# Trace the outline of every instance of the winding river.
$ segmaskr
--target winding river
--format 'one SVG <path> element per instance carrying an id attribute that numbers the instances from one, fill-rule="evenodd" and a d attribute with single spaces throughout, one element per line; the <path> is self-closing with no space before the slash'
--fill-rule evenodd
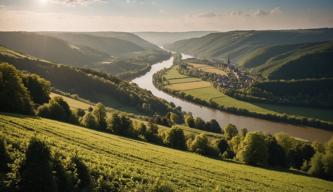
<path id="1" fill-rule="evenodd" d="M 153 95 L 162 98 L 179 106 L 185 111 L 190 112 L 196 117 L 197 116 L 207 121 L 207 120 L 216 119 L 222 127 L 230 123 L 235 125 L 239 128 L 246 128 L 250 131 L 260 131 L 272 134 L 282 132 L 286 133 L 289 135 L 300 138 L 313 141 L 325 142 L 329 140 L 333 136 L 333 132 L 315 128 L 299 126 L 283 123 L 274 122 L 256 118 L 237 115 L 213 109 L 193 103 L 177 98 L 159 90 L 154 86 L 152 82 L 153 74 L 165 68 L 170 68 L 173 64 L 173 57 L 169 58 L 171 59 L 152 65 L 151 70 L 144 75 L 131 81 L 136 84 L 140 87 L 151 91 Z M 183 59 L 191 57 L 183 54 Z"/>

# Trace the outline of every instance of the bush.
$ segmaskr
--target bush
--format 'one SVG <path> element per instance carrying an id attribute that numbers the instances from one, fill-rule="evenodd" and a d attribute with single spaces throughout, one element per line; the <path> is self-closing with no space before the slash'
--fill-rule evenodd
<path id="1" fill-rule="evenodd" d="M 185 124 L 189 127 L 194 128 L 195 127 L 195 123 L 193 117 L 190 115 L 186 115 L 185 120 Z"/>
<path id="2" fill-rule="evenodd" d="M 242 141 L 241 146 L 241 150 L 238 152 L 236 157 L 241 161 L 247 164 L 254 165 L 264 165 L 267 163 L 268 157 L 268 149 L 266 144 L 264 135 L 260 133 L 254 132 L 252 132 L 247 134 L 244 140 Z"/>
<path id="3" fill-rule="evenodd" d="M 235 125 L 231 124 L 227 124 L 229 125 L 225 126 L 224 130 L 224 134 L 226 138 L 227 139 L 229 140 L 235 136 L 238 135 L 238 131 Z"/>
<path id="4" fill-rule="evenodd" d="M 210 144 L 206 135 L 202 134 L 198 135 L 196 135 L 194 139 L 190 145 L 190 150 L 199 154 L 207 156 L 212 156 L 216 157 L 218 154 L 217 150 L 214 149 Z"/>
<path id="5" fill-rule="evenodd" d="M 90 175 L 90 173 L 87 166 L 86 166 L 78 156 L 73 156 L 75 157 L 72 157 L 69 167 L 72 174 L 72 176 L 74 179 L 74 191 L 91 191 L 93 187 L 92 183 L 92 179 Z"/>
<path id="6" fill-rule="evenodd" d="M 165 141 L 165 144 L 173 148 L 180 149 L 180 150 L 184 150 L 186 149 L 186 145 L 185 136 L 183 130 L 179 128 L 175 127 L 174 127 L 169 130 L 167 134 L 164 143 Z"/>
<path id="7" fill-rule="evenodd" d="M 10 112 L 26 114 L 33 114 L 33 103 L 29 94 L 28 89 L 24 85 L 21 78 L 19 73 L 16 68 L 8 64 L 1 63 L 0 66 L 0 110 L 4 112 Z"/>
<path id="8" fill-rule="evenodd" d="M 6 140 L 2 137 L 0 137 L 0 163 L 1 161 L 0 166 L 0 176 L 2 173 L 6 173 L 10 170 L 9 167 L 9 163 L 11 162 L 11 158 L 8 151 Z"/>

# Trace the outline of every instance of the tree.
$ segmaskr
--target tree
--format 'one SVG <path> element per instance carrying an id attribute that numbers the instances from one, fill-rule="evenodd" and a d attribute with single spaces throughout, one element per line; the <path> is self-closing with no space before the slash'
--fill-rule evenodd
<path id="1" fill-rule="evenodd" d="M 29 92 L 23 83 L 18 71 L 17 72 L 16 68 L 8 64 L 1 63 L 0 66 L 0 110 L 4 112 L 14 112 L 26 114 L 32 114 L 33 112 L 33 107 L 31 98 Z"/>
<path id="2" fill-rule="evenodd" d="M 202 130 L 205 128 L 205 123 L 200 117 L 196 117 L 195 120 L 195 128 Z"/>
<path id="3" fill-rule="evenodd" d="M 105 130 L 107 126 L 106 119 L 106 110 L 104 105 L 100 103 L 98 103 L 94 108 L 92 112 L 92 113 L 94 116 L 96 120 L 96 125 L 98 129 Z"/>
<path id="4" fill-rule="evenodd" d="M 19 185 L 19 191 L 35 191 L 33 192 L 57 191 L 56 184 L 55 180 L 52 174 L 52 160 L 50 150 L 48 146 L 43 142 L 36 138 L 32 138 L 29 143 L 28 147 L 25 154 L 25 159 L 19 169 L 20 174 L 21 178 Z"/>
<path id="5" fill-rule="evenodd" d="M 222 133 L 222 130 L 218 122 L 214 119 L 213 119 L 209 122 L 210 126 L 210 128 L 211 129 L 207 130 L 215 133 Z"/>
<path id="6" fill-rule="evenodd" d="M 39 104 L 47 103 L 49 101 L 50 97 L 49 97 L 51 85 L 49 81 L 46 80 L 35 74 L 25 73 L 24 72 L 21 76 L 24 84 L 25 86 L 29 91 L 32 99 L 34 103 Z"/>
<path id="7" fill-rule="evenodd" d="M 168 133 L 167 134 L 165 139 L 165 143 L 169 146 L 173 148 L 179 149 L 182 150 L 186 149 L 186 144 L 185 137 L 184 133 L 182 129 L 176 127 L 172 127 Z"/>
<path id="8" fill-rule="evenodd" d="M 226 139 L 222 138 L 217 140 L 216 139 L 215 144 L 216 148 L 218 149 L 220 154 L 223 154 L 228 148 L 229 147 L 228 142 Z"/>
<path id="9" fill-rule="evenodd" d="M 227 139 L 229 140 L 235 136 L 238 135 L 238 131 L 235 125 L 231 124 L 227 124 L 229 125 L 225 126 L 224 130 L 224 134 L 226 138 Z"/>
<path id="10" fill-rule="evenodd" d="M 185 120 L 185 124 L 189 127 L 194 128 L 195 127 L 195 123 L 193 118 L 192 115 L 186 115 Z"/>
<path id="11" fill-rule="evenodd" d="M 270 166 L 277 167 L 286 167 L 287 165 L 287 158 L 284 149 L 279 145 L 277 141 L 273 136 L 270 135 L 265 137 L 265 141 L 268 149 L 268 158 L 267 162 Z"/>
<path id="12" fill-rule="evenodd" d="M 256 132 L 252 132 L 247 134 L 245 138 L 241 144 L 241 150 L 238 152 L 236 157 L 241 161 L 247 164 L 254 165 L 264 165 L 267 163 L 268 157 L 268 149 L 266 144 L 264 135 L 260 133 Z"/>
<path id="13" fill-rule="evenodd" d="M 89 112 L 85 114 L 82 118 L 80 123 L 85 127 L 91 128 L 94 129 L 97 127 L 97 123 L 95 117 L 92 113 L 93 112 Z"/>
<path id="14" fill-rule="evenodd" d="M 133 132 L 133 128 L 132 121 L 128 118 L 126 116 L 122 115 L 121 116 L 116 113 L 113 113 L 111 117 L 108 118 L 107 122 L 107 126 L 112 132 L 116 134 L 123 135 L 132 136 Z"/>
<path id="15" fill-rule="evenodd" d="M 217 152 L 214 148 L 210 146 L 210 144 L 206 135 L 202 134 L 198 135 L 196 135 L 194 139 L 190 145 L 190 150 L 202 155 L 211 156 L 217 156 L 218 153 Z"/>

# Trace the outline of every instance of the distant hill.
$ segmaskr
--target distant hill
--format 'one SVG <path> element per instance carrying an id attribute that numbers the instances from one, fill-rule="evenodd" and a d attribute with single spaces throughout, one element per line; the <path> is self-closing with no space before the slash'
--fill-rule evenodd
<path id="1" fill-rule="evenodd" d="M 146 40 L 151 42 L 157 45 L 163 46 L 164 45 L 172 43 L 180 40 L 192 38 L 199 37 L 206 35 L 210 33 L 217 32 L 215 31 L 191 31 L 189 32 L 135 32 L 135 34 L 141 37 Z"/>
<path id="2" fill-rule="evenodd" d="M 81 33 L 61 32 L 44 32 L 43 35 L 52 36 L 61 39 L 70 43 L 74 45 L 80 46 L 84 46 L 89 47 L 108 54 L 111 56 L 124 56 L 132 52 L 137 52 L 146 50 L 145 49 L 137 44 L 129 41 L 112 37 L 108 37 L 102 36 L 92 35 L 89 33 Z"/>
<path id="3" fill-rule="evenodd" d="M 80 66 L 89 65 L 109 57 L 108 54 L 89 47 L 79 46 L 75 46 L 63 40 L 56 38 L 35 33 L 31 32 L 0 32 L 0 44 L 23 53 L 55 62 L 64 64 L 68 64 L 76 66 Z"/>
<path id="4" fill-rule="evenodd" d="M 301 44 L 289 45 L 277 46 L 273 46 L 265 48 L 260 48 L 260 50 L 256 50 L 255 54 L 251 54 L 243 63 L 244 67 L 252 68 L 252 70 L 259 73 L 263 75 L 269 79 L 293 79 L 314 78 L 333 77 L 333 40 L 328 42 L 316 43 Z"/>
<path id="5" fill-rule="evenodd" d="M 156 112 L 161 114 L 165 114 L 171 108 L 168 103 L 154 96 L 149 92 L 140 88 L 137 86 L 108 75 L 87 69 L 77 68 L 56 64 L 20 53 L 0 46 L 0 62 L 6 62 L 13 65 L 18 69 L 28 71 L 32 73 L 35 73 L 50 81 L 55 88 L 68 93 L 81 95 L 79 96 L 83 98 L 95 102 L 101 102 L 111 107 L 130 112 L 135 112 L 152 114 Z"/>
<path id="6" fill-rule="evenodd" d="M 111 37 L 115 38 L 120 39 L 134 43 L 143 48 L 149 50 L 161 50 L 158 46 L 142 38 L 135 34 L 126 32 L 87 32 L 86 34 L 98 36 L 105 37 Z"/>
<path id="7" fill-rule="evenodd" d="M 166 46 L 168 49 L 193 55 L 202 58 L 225 60 L 229 56 L 233 64 L 234 63 L 239 63 L 245 57 L 256 49 L 263 48 L 269 46 L 292 44 L 296 44 L 327 41 L 333 39 L 333 29 L 308 29 L 304 30 L 288 30 L 266 31 L 235 31 L 219 33 L 214 33 L 201 37 L 178 41 Z"/>

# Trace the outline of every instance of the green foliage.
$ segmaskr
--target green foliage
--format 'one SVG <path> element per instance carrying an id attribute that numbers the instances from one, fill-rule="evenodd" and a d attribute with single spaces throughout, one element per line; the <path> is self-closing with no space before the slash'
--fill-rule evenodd
<path id="1" fill-rule="evenodd" d="M 134 133 L 132 121 L 127 117 L 123 115 L 118 115 L 117 113 L 113 113 L 112 116 L 107 119 L 107 125 L 108 129 L 112 131 L 113 133 L 121 135 L 133 136 L 133 132 Z"/>
<path id="2" fill-rule="evenodd" d="M 283 147 L 279 145 L 275 137 L 269 135 L 265 137 L 265 141 L 268 149 L 268 157 L 267 161 L 268 165 L 272 166 L 273 167 L 286 167 L 287 165 L 287 158 L 284 150 Z"/>
<path id="3" fill-rule="evenodd" d="M 106 117 L 106 111 L 105 106 L 101 103 L 97 103 L 99 104 L 96 104 L 92 112 L 92 113 L 94 116 L 96 120 L 97 128 L 103 130 L 105 130 L 107 128 Z"/>
<path id="4" fill-rule="evenodd" d="M 192 115 L 186 115 L 185 118 L 185 124 L 189 127 L 194 128 L 195 126 L 195 122 Z"/>
<path id="5" fill-rule="evenodd" d="M 73 156 L 75 157 L 72 157 L 69 165 L 72 176 L 74 181 L 73 180 L 74 187 L 73 191 L 79 191 L 77 192 L 84 191 L 91 191 L 93 187 L 92 184 L 92 180 L 88 168 L 82 161 L 78 156 Z"/>
<path id="6" fill-rule="evenodd" d="M 80 124 L 84 126 L 85 127 L 91 128 L 93 129 L 97 128 L 97 123 L 95 117 L 92 113 L 93 112 L 87 112 L 82 118 L 80 122 Z"/>
<path id="7" fill-rule="evenodd" d="M 67 103 L 62 97 L 58 96 L 57 97 L 53 97 L 49 102 L 38 107 L 37 111 L 37 115 L 43 117 L 57 120 L 61 121 L 74 123 L 77 122 L 77 119 L 75 119 L 75 116 L 70 109 L 69 105 Z"/>
<path id="8" fill-rule="evenodd" d="M 32 99 L 34 103 L 39 104 L 47 103 L 49 101 L 50 97 L 49 97 L 51 85 L 49 81 L 46 80 L 35 74 L 25 73 L 24 72 L 21 76 L 23 81 L 24 86 L 27 88 L 30 93 Z"/>
<path id="9" fill-rule="evenodd" d="M 5 139 L 6 138 L 4 138 L 0 136 L 0 163 L 1 161 L 0 166 L 0 176 L 1 178 L 1 174 L 6 173 L 9 171 L 9 163 L 11 162 L 11 158 L 9 154 L 8 149 L 7 143 Z"/>
<path id="10" fill-rule="evenodd" d="M 195 124 L 195 128 L 203 130 L 205 127 L 205 123 L 200 117 L 196 117 L 194 123 Z"/>
<path id="11" fill-rule="evenodd" d="M 222 138 L 215 141 L 215 147 L 218 149 L 220 154 L 223 154 L 229 147 L 228 141 L 226 139 Z"/>
<path id="12" fill-rule="evenodd" d="M 224 133 L 225 137 L 229 140 L 233 138 L 234 136 L 238 135 L 238 130 L 235 125 L 231 124 L 229 124 L 225 126 L 224 129 Z"/>
<path id="13" fill-rule="evenodd" d="M 30 98 L 29 92 L 23 83 L 19 73 L 14 67 L 8 64 L 2 63 L 0 65 L 0 110 L 4 112 L 14 112 L 26 114 L 31 114 L 33 113 L 33 109 L 31 97 Z"/>
<path id="14" fill-rule="evenodd" d="M 173 127 L 167 132 L 167 134 L 164 141 L 166 145 L 170 146 L 170 147 L 182 150 L 184 150 L 186 149 L 186 145 L 185 136 L 183 130 L 181 128 Z"/>
<path id="15" fill-rule="evenodd" d="M 260 133 L 252 132 L 248 133 L 244 139 L 241 144 L 241 149 L 237 154 L 237 158 L 241 161 L 247 164 L 254 165 L 266 165 L 269 156 L 267 144 L 266 144 L 264 135 Z"/>
<path id="16" fill-rule="evenodd" d="M 53 176 L 52 171 L 52 159 L 49 147 L 42 141 L 36 138 L 32 138 L 29 143 L 25 156 L 26 157 L 21 166 L 19 171 L 22 178 L 19 184 L 19 191 L 29 191 L 40 192 L 51 191 L 49 192 L 57 191 L 56 182 Z"/>
<path id="17" fill-rule="evenodd" d="M 206 135 L 204 134 L 198 134 L 200 135 L 196 135 L 194 139 L 190 144 L 190 150 L 194 152 L 202 155 L 211 156 L 216 156 L 218 155 L 218 151 L 210 145 L 210 143 Z"/>

